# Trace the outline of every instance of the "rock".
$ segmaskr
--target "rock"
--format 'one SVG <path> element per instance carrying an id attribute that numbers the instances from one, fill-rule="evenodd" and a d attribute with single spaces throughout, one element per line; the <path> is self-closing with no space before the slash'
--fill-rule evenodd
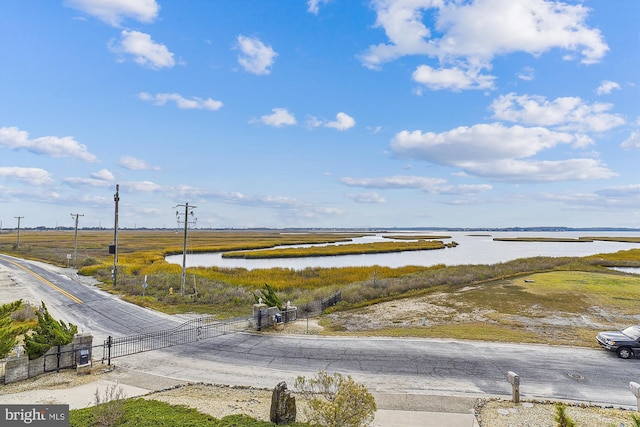
<path id="1" fill-rule="evenodd" d="M 288 390 L 285 382 L 280 382 L 274 389 L 272 396 L 270 415 L 270 421 L 278 425 L 282 425 L 295 422 L 296 418 L 296 408 L 295 397 L 292 397 L 290 391 Z"/>

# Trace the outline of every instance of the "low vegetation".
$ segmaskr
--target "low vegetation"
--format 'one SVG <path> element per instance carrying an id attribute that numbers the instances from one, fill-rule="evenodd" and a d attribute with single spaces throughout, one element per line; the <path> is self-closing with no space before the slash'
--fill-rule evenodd
<path id="1" fill-rule="evenodd" d="M 200 412 L 195 409 L 180 405 L 171 405 L 160 401 L 139 398 L 123 400 L 120 415 L 114 419 L 112 424 L 97 424 L 96 412 L 102 411 L 101 405 L 70 411 L 69 418 L 69 427 L 104 426 L 133 427 L 201 427 L 273 427 L 274 423 L 258 420 L 246 415 L 232 415 L 219 419 Z M 300 423 L 288 424 L 292 427 L 310 427 L 309 424 Z"/>
<path id="2" fill-rule="evenodd" d="M 113 257 L 106 250 L 114 235 L 105 231 L 80 231 L 78 241 L 79 273 L 96 277 L 107 291 L 119 294 L 128 301 L 169 313 L 198 312 L 224 318 L 250 314 L 256 291 L 268 286 L 281 301 L 291 301 L 294 306 L 321 299 L 341 290 L 342 302 L 332 309 L 330 318 L 323 320 L 326 333 L 359 333 L 399 336 L 427 336 L 533 342 L 541 339 L 558 343 L 565 338 L 569 344 L 592 345 L 593 330 L 569 323 L 559 326 L 543 321 L 546 314 L 553 313 L 563 318 L 589 316 L 602 324 L 614 324 L 633 311 L 633 300 L 638 300 L 638 277 L 606 269 L 611 266 L 640 266 L 640 249 L 580 258 L 568 257 L 536 257 L 489 265 L 475 265 L 389 268 L 385 267 L 312 268 L 300 270 L 281 268 L 250 270 L 239 268 L 188 268 L 183 293 L 181 267 L 164 261 L 164 255 L 177 252 L 182 236 L 179 232 L 150 230 L 138 231 L 127 230 L 120 232 L 118 278 L 115 288 L 111 276 Z M 297 244 L 340 241 L 363 235 L 356 233 L 299 233 L 212 231 L 194 230 L 188 234 L 190 252 L 211 251 L 234 251 L 254 247 L 269 247 L 279 244 Z M 27 258 L 35 258 L 65 266 L 69 262 L 66 255 L 73 246 L 73 231 L 22 232 L 21 247 L 15 247 L 15 235 L 0 233 L 0 252 Z M 397 318 L 391 325 L 383 323 L 374 328 L 360 327 L 353 329 L 341 314 L 368 310 L 384 303 L 399 305 L 406 300 L 427 299 L 431 305 L 414 313 L 402 312 L 405 319 Z M 544 326 L 530 326 L 524 318 Z M 141 287 L 146 277 L 148 287 Z M 376 315 L 376 322 L 386 316 Z M 434 306 L 439 307 L 438 311 L 428 310 Z M 423 319 L 429 328 L 421 327 Z M 393 244 L 414 242 L 384 242 Z"/>
<path id="3" fill-rule="evenodd" d="M 26 335 L 24 341 L 26 350 L 29 355 L 30 360 L 36 359 L 45 354 L 47 350 L 53 346 L 64 345 L 71 343 L 75 334 L 78 332 L 77 326 L 71 324 L 67 324 L 61 320 L 55 320 L 49 313 L 44 302 L 42 302 L 41 308 L 35 312 L 38 320 L 37 325 L 33 328 L 32 333 Z"/>
<path id="4" fill-rule="evenodd" d="M 385 253 L 409 251 L 444 249 L 446 246 L 442 241 L 430 240 L 421 240 L 414 242 L 387 242 L 364 244 L 351 244 L 320 246 L 305 248 L 291 248 L 267 250 L 245 251 L 239 251 L 227 252 L 222 254 L 222 258 L 234 258 L 257 259 L 312 257 L 323 256 L 352 255 Z"/>
<path id="5" fill-rule="evenodd" d="M 18 343 L 18 338 L 37 325 L 37 318 L 35 314 L 35 308 L 29 304 L 25 304 L 21 299 L 16 301 L 0 306 L 0 359 L 5 358 Z"/>
<path id="6" fill-rule="evenodd" d="M 344 376 L 338 373 L 330 375 L 326 371 L 322 371 L 310 378 L 298 376 L 295 383 L 296 392 L 308 403 L 304 406 L 306 419 L 314 426 L 331 427 L 360 427 L 370 425 L 374 419 L 376 408 L 375 400 L 364 385 L 356 383 L 351 376 Z"/>
<path id="7" fill-rule="evenodd" d="M 0 358 L 6 357 L 16 345 L 22 344 L 29 356 L 30 361 L 41 356 L 52 346 L 70 344 L 77 331 L 77 326 L 53 319 L 44 303 L 38 308 L 20 300 L 0 306 Z"/>

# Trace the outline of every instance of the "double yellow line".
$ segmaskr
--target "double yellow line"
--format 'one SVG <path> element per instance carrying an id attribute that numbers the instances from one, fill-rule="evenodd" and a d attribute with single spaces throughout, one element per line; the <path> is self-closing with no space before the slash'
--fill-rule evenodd
<path id="1" fill-rule="evenodd" d="M 80 304 L 84 302 L 78 298 L 70 293 L 64 290 L 28 268 L 24 267 L 24 266 L 10 260 L 4 259 L 8 262 L 24 270 L 41 281 L 48 286 L 66 296 L 75 302 Z"/>

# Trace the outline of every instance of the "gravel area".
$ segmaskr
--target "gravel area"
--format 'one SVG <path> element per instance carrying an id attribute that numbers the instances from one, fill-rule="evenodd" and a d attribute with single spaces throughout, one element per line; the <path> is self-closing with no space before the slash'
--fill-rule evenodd
<path id="1" fill-rule="evenodd" d="M 480 399 L 476 407 L 476 416 L 481 427 L 557 427 L 558 425 L 555 420 L 556 412 L 556 406 L 554 402 L 544 401 L 523 402 L 516 404 L 510 401 L 500 400 L 490 400 Z M 591 406 L 580 404 L 567 404 L 565 413 L 577 426 L 588 427 L 611 427 L 635 426 L 632 415 L 640 416 L 638 412 L 620 409 Z"/>

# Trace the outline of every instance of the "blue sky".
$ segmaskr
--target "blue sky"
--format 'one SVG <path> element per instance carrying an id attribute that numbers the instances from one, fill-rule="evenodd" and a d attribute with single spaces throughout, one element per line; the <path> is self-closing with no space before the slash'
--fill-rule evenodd
<path id="1" fill-rule="evenodd" d="M 120 185 L 119 227 L 176 227 L 176 205 L 195 206 L 196 227 L 508 227 L 513 226 L 640 227 L 640 3 L 636 0 L 553 1 L 545 0 L 149 0 L 3 0 L 0 4 L 0 216 L 3 228 L 26 227 L 74 226 L 72 214 L 80 214 L 79 227 L 113 227 L 115 187 Z"/>

